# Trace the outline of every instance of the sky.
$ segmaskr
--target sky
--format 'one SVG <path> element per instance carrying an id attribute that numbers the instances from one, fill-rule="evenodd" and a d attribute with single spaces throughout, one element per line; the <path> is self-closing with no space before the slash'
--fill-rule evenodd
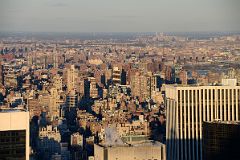
<path id="1" fill-rule="evenodd" d="M 240 0 L 0 0 L 0 32 L 225 32 L 240 31 Z"/>

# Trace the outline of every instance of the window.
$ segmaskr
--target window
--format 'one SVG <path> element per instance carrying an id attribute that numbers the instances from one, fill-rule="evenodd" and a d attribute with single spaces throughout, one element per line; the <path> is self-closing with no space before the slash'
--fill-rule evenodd
<path id="1" fill-rule="evenodd" d="M 17 131 L 0 131 L 0 157 L 4 159 L 7 157 L 10 159 L 13 158 L 21 160 L 25 160 L 26 158 L 25 152 L 26 148 L 26 135 L 25 130 L 21 130 Z M 7 135 L 9 136 L 6 136 Z"/>

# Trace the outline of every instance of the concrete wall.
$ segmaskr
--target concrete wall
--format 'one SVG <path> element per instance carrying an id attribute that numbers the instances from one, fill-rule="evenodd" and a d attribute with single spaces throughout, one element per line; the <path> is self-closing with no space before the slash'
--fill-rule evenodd
<path id="1" fill-rule="evenodd" d="M 163 144 L 159 145 L 149 145 L 129 146 L 124 146 L 108 147 L 104 147 L 96 145 L 94 147 L 94 154 L 95 160 L 139 160 L 165 160 L 166 158 L 166 154 L 165 145 Z"/>
<path id="2" fill-rule="evenodd" d="M 29 142 L 30 137 L 29 124 L 29 112 L 21 111 L 17 111 L 1 112 L 0 110 L 0 131 L 4 131 L 19 130 L 25 130 L 26 132 L 26 160 L 29 160 L 29 153 L 30 155 L 29 147 L 30 149 Z"/>

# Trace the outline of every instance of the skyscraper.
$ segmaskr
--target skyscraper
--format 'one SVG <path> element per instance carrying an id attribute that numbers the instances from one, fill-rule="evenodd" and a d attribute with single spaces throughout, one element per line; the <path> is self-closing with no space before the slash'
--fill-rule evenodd
<path id="1" fill-rule="evenodd" d="M 71 65 L 70 68 L 67 69 L 67 89 L 69 93 L 70 91 L 75 89 L 75 66 L 73 65 Z"/>
<path id="2" fill-rule="evenodd" d="M 53 66 L 54 68 L 58 68 L 58 62 L 59 64 L 58 59 L 58 53 L 54 52 L 53 59 Z"/>
<path id="3" fill-rule="evenodd" d="M 53 77 L 53 83 L 54 89 L 55 87 L 58 91 L 62 91 L 63 81 L 62 82 L 62 78 L 58 73 L 57 75 Z"/>
<path id="4" fill-rule="evenodd" d="M 96 80 L 96 78 L 92 77 L 88 77 L 88 78 L 84 80 L 84 93 L 86 98 L 91 98 L 95 99 L 93 98 L 98 98 L 98 90 Z"/>
<path id="5" fill-rule="evenodd" d="M 213 121 L 216 119 L 227 121 L 239 121 L 240 86 L 181 86 L 167 85 L 165 98 L 167 111 L 167 124 L 166 122 L 167 131 L 166 135 L 167 141 L 167 159 L 176 160 L 182 159 L 183 160 L 202 160 L 202 121 Z"/>
<path id="6" fill-rule="evenodd" d="M 152 93 L 156 88 L 156 77 L 153 76 L 151 72 L 149 72 L 146 74 L 141 73 L 137 72 L 136 74 L 131 77 L 131 85 L 132 95 L 139 97 L 142 101 L 143 100 L 151 99 Z"/>
<path id="7" fill-rule="evenodd" d="M 113 85 L 119 84 L 120 86 L 121 82 L 121 70 L 117 67 L 113 67 L 112 79 Z"/>
<path id="8" fill-rule="evenodd" d="M 180 71 L 179 76 L 180 83 L 186 85 L 188 80 L 187 73 L 187 72 L 183 70 L 184 71 Z"/>
<path id="9" fill-rule="evenodd" d="M 1 62 L 0 63 L 0 85 L 3 85 L 4 80 L 3 79 L 3 66 Z"/>
<path id="10" fill-rule="evenodd" d="M 26 110 L 12 109 L 1 109 L 0 112 L 0 159 L 10 159 L 25 160 L 29 160 L 29 132 L 30 134 L 29 127 L 29 112 L 25 111 Z"/>
<path id="11" fill-rule="evenodd" d="M 49 98 L 50 96 L 49 105 L 49 110 L 52 118 L 54 117 L 58 117 L 60 114 L 60 105 L 64 103 L 64 102 L 65 101 L 61 100 L 59 92 L 56 88 L 51 88 L 50 90 L 50 94 Z M 69 96 L 66 97 L 69 98 Z"/>
<path id="12" fill-rule="evenodd" d="M 206 160 L 227 160 L 225 159 L 234 160 L 238 160 L 240 156 L 239 148 L 240 140 L 240 135 L 239 137 L 240 129 L 240 124 L 239 122 L 219 121 L 215 121 L 213 122 L 203 122 L 203 159 Z"/>
<path id="13" fill-rule="evenodd" d="M 66 103 L 68 108 L 76 108 L 77 106 L 77 98 L 78 100 L 77 95 L 74 89 L 73 91 L 72 89 L 71 93 L 70 91 L 66 98 Z"/>

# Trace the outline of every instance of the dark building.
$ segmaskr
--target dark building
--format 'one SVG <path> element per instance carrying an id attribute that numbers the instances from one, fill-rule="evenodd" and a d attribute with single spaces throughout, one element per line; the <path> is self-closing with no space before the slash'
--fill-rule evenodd
<path id="1" fill-rule="evenodd" d="M 127 72 L 124 70 L 122 70 L 121 75 L 121 85 L 126 85 L 127 79 Z"/>
<path id="2" fill-rule="evenodd" d="M 84 79 L 84 96 L 85 98 L 89 98 L 90 96 L 90 81 L 87 80 L 89 79 Z"/>
<path id="3" fill-rule="evenodd" d="M 240 122 L 233 122 L 219 121 L 215 121 L 213 122 L 203 122 L 203 160 L 239 160 L 240 158 L 240 153 L 239 149 L 240 141 Z"/>
<path id="4" fill-rule="evenodd" d="M 26 146 L 26 134 L 24 130 L 16 130 L 14 131 L 0 131 L 0 159 L 3 158 L 3 160 L 12 159 L 10 158 L 15 159 L 13 158 L 20 160 L 25 160 L 26 158 L 26 152 L 25 154 Z"/>

